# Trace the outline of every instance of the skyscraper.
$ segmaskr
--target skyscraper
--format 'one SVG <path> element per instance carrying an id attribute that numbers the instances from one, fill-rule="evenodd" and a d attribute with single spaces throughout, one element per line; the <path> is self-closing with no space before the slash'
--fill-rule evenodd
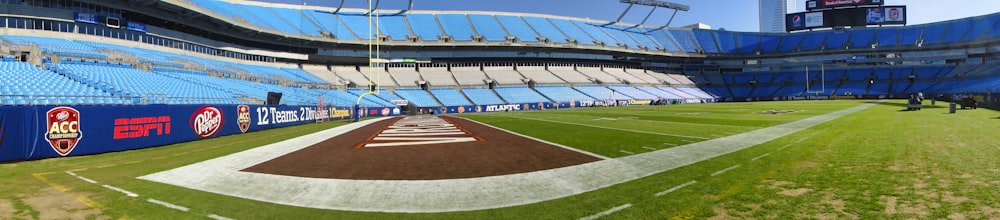
<path id="1" fill-rule="evenodd" d="M 785 15 L 788 11 L 789 7 L 789 0 L 759 0 L 759 18 L 760 32 L 782 33 L 786 32 L 785 23 Z M 792 0 L 793 3 L 796 0 Z"/>

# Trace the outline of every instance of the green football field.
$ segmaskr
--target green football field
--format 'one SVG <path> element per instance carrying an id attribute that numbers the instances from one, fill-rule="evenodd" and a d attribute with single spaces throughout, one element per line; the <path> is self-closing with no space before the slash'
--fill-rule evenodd
<path id="1" fill-rule="evenodd" d="M 205 219 L 210 217 L 240 219 L 452 219 L 701 219 L 705 218 L 850 219 L 995 219 L 1000 218 L 1000 138 L 1000 112 L 987 109 L 959 110 L 957 114 L 948 114 L 946 105 L 926 106 L 920 111 L 905 111 L 904 100 L 892 100 L 750 148 L 628 182 L 573 196 L 527 205 L 489 210 L 422 214 L 354 212 L 303 208 L 237 198 L 136 179 L 136 177 L 171 169 L 345 124 L 340 121 L 283 128 L 147 149 L 96 155 L 2 164 L 0 170 L 0 219 Z M 790 101 L 575 109 L 458 115 L 511 131 L 612 158 L 623 157 L 752 131 L 863 105 L 871 101 Z M 186 210 L 170 208 L 162 203 L 183 206 Z M 137 194 L 130 197 L 117 189 Z"/>

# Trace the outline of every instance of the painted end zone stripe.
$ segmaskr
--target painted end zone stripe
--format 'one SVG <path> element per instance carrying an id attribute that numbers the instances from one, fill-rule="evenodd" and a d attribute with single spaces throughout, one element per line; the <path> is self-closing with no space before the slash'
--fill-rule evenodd
<path id="1" fill-rule="evenodd" d="M 580 220 L 591 220 L 596 219 L 603 216 L 608 215 L 621 210 L 631 207 L 631 204 L 623 204 L 625 205 L 618 206 L 602 212 L 593 215 L 580 218 Z"/>
<path id="2" fill-rule="evenodd" d="M 654 194 L 655 197 L 658 197 L 667 194 L 685 187 L 694 184 L 698 182 L 693 180 L 688 182 L 687 182 L 677 186 L 671 188 L 661 192 Z"/>

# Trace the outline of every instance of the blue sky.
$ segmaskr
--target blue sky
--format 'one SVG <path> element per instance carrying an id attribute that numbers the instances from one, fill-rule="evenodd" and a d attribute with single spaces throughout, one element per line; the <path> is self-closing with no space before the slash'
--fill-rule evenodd
<path id="1" fill-rule="evenodd" d="M 453 10 L 523 12 L 598 19 L 603 20 L 615 20 L 628 6 L 616 0 L 414 0 L 414 10 Z M 690 5 L 691 11 L 678 13 L 671 26 L 683 26 L 700 22 L 711 25 L 713 29 L 722 28 L 735 31 L 758 31 L 758 5 L 756 0 L 672 0 L 672 2 Z M 907 5 L 907 17 L 910 25 L 962 18 L 1000 12 L 1000 0 L 886 0 L 886 5 Z M 341 0 L 257 0 L 262 1 L 301 5 L 303 4 L 335 7 Z M 622 21 L 638 24 L 649 11 L 651 7 L 635 6 Z M 666 24 L 673 10 L 657 9 L 647 23 L 658 25 Z M 407 0 L 382 0 L 381 9 L 406 9 Z M 356 8 L 368 8 L 367 3 L 363 0 L 345 0 L 345 7 Z M 800 11 L 804 10 L 804 0 L 795 0 Z"/>

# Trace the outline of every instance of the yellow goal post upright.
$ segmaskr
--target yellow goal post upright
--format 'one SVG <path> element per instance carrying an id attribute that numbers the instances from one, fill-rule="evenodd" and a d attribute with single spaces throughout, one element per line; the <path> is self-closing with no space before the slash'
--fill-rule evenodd
<path id="1" fill-rule="evenodd" d="M 369 22 L 368 35 L 368 63 L 369 73 L 367 77 L 369 81 L 368 86 L 368 91 L 364 93 L 360 94 L 356 102 L 356 106 L 359 105 L 364 96 L 369 95 L 378 95 L 381 86 L 380 84 L 381 80 L 380 79 L 382 74 L 379 71 L 385 70 L 383 66 L 385 62 L 381 59 L 379 40 L 377 35 L 380 25 L 379 13 L 376 12 L 377 6 L 373 7 L 373 4 L 371 0 L 365 0 L 368 4 L 368 11 L 366 14 Z"/>

